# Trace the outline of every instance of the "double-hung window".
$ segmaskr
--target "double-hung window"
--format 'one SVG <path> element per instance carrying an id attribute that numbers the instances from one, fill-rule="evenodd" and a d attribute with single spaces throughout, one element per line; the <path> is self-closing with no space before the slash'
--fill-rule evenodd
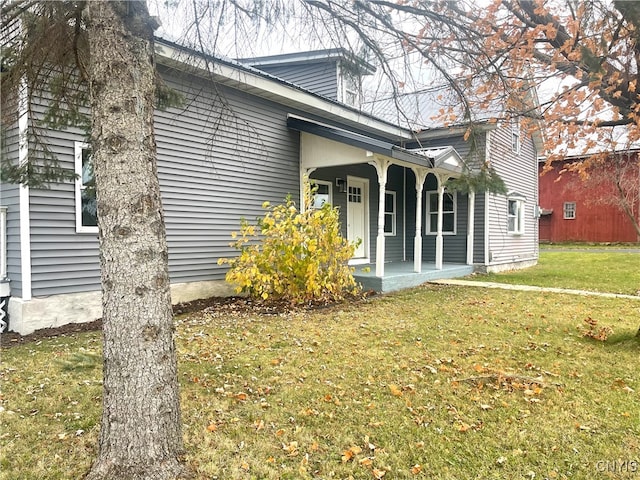
<path id="1" fill-rule="evenodd" d="M 511 126 L 512 134 L 512 150 L 515 154 L 520 153 L 521 139 L 520 124 L 519 119 L 514 119 Z"/>
<path id="2" fill-rule="evenodd" d="M 88 144 L 80 142 L 75 142 L 75 172 L 77 176 L 75 184 L 76 227 L 76 232 L 81 233 L 98 233 L 97 220 L 97 208 L 94 171 L 91 156 L 91 151 Z"/>
<path id="3" fill-rule="evenodd" d="M 513 194 L 507 198 L 507 208 L 508 233 L 516 235 L 520 235 L 524 233 L 524 221 L 525 201 L 525 197 L 517 194 Z"/>
<path id="4" fill-rule="evenodd" d="M 358 107 L 360 103 L 359 98 L 359 87 L 357 78 L 355 75 L 347 73 L 343 77 L 343 89 L 344 93 L 343 100 L 344 103 L 351 106 Z"/>
<path id="5" fill-rule="evenodd" d="M 396 192 L 392 191 L 385 191 L 384 214 L 384 232 L 386 236 L 396 236 L 396 221 L 397 217 L 396 200 Z"/>
<path id="6" fill-rule="evenodd" d="M 574 202 L 565 202 L 563 205 L 563 218 L 566 219 L 575 219 L 576 217 L 576 203 Z"/>
<path id="7" fill-rule="evenodd" d="M 443 195 L 442 222 L 442 230 L 443 234 L 456 235 L 456 221 L 457 201 L 455 192 L 449 192 L 445 191 Z M 432 235 L 437 233 L 438 205 L 438 191 L 427 191 L 426 233 Z"/>

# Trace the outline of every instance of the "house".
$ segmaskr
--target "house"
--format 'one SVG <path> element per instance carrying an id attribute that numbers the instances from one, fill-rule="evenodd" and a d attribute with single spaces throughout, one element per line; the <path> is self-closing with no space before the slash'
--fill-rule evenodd
<path id="1" fill-rule="evenodd" d="M 306 175 L 319 186 L 318 194 L 340 208 L 344 236 L 362 240 L 352 261 L 357 279 L 367 288 L 389 291 L 448 276 L 462 276 L 472 272 L 523 267 L 538 261 L 536 143 L 511 123 L 484 122 L 479 145 L 472 153 L 464 138 L 465 126 L 414 130 L 364 112 L 358 105 L 360 76 L 373 72 L 373 67 L 339 49 L 268 58 L 249 59 L 242 62 L 203 57 L 176 44 L 159 39 L 157 65 L 165 81 L 185 98 L 182 106 L 156 112 L 155 121 L 159 174 L 166 224 L 173 301 L 177 303 L 232 292 L 224 280 L 226 267 L 217 265 L 217 258 L 232 256 L 230 232 L 238 229 L 241 217 L 251 219 L 263 215 L 262 202 L 280 203 L 288 193 L 299 200 L 302 180 Z M 18 185 L 2 185 L 0 199 L 3 215 L 3 277 L 10 280 L 8 300 L 9 328 L 24 335 L 40 328 L 93 320 L 101 316 L 100 279 L 95 204 L 91 191 L 90 151 L 81 130 L 70 128 L 63 131 L 46 131 L 48 144 L 60 162 L 80 175 L 75 183 L 57 183 L 44 190 Z M 464 161 L 471 153 L 492 164 L 505 181 L 511 193 L 505 196 L 473 192 L 466 194 L 445 190 L 446 179 L 462 174 Z M 30 146 L 24 142 L 29 125 L 22 110 L 17 123 L 6 130 L 4 155 L 16 163 L 24 159 Z"/>
<path id="2" fill-rule="evenodd" d="M 596 167 L 589 179 L 584 179 L 571 167 L 577 162 L 585 162 L 589 156 L 572 156 L 562 160 L 552 162 L 550 170 L 545 171 L 545 160 L 541 161 L 539 167 L 540 174 L 539 183 L 541 214 L 539 221 L 540 242 L 638 242 L 640 239 L 632 221 L 616 200 L 620 197 L 617 183 L 628 194 L 629 210 L 640 224 L 640 167 L 638 151 L 630 152 L 619 152 Z"/>

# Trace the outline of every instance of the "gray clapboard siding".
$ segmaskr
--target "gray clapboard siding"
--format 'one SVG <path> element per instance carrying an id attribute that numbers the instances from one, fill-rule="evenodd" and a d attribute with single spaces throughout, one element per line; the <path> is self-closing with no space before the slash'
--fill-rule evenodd
<path id="1" fill-rule="evenodd" d="M 7 207 L 6 229 L 7 267 L 7 276 L 11 281 L 10 287 L 12 295 L 18 296 L 22 295 L 21 256 L 19 203 L 20 189 L 19 185 L 3 183 L 0 186 L 0 205 Z M 1 154 L 8 161 L 17 163 L 19 146 L 17 123 L 7 127 L 4 131 L 3 144 Z"/>
<path id="2" fill-rule="evenodd" d="M 231 241 L 230 233 L 239 229 L 241 216 L 251 221 L 265 213 L 261 206 L 265 200 L 280 204 L 289 192 L 297 201 L 299 194 L 299 136 L 286 127 L 287 111 L 280 106 L 228 89 L 219 89 L 234 112 L 227 114 L 223 124 L 213 132 L 212 124 L 217 120 L 211 113 L 220 103 L 216 95 L 206 84 L 180 77 L 167 79 L 175 89 L 182 92 L 187 100 L 188 108 L 158 112 L 156 120 L 159 172 L 164 205 L 169 251 L 170 274 L 173 283 L 225 278 L 226 267 L 216 265 L 218 256 L 235 256 L 237 252 L 228 246 Z"/>
<path id="3" fill-rule="evenodd" d="M 169 72 L 163 72 L 167 81 L 185 96 L 186 102 L 183 107 L 156 113 L 155 122 L 158 153 L 158 167 L 167 231 L 170 274 L 173 283 L 207 280 L 223 279 L 226 268 L 217 265 L 218 256 L 232 256 L 237 253 L 229 246 L 231 231 L 238 230 L 241 216 L 251 220 L 265 213 L 261 207 L 263 201 L 281 202 L 289 192 L 297 199 L 299 194 L 299 135 L 286 127 L 287 110 L 274 104 L 228 89 L 219 89 L 232 111 L 227 111 L 220 125 L 216 126 L 221 97 L 204 81 L 182 76 L 171 78 Z M 97 234 L 80 234 L 75 232 L 75 192 L 73 183 L 51 185 L 49 189 L 34 189 L 30 190 L 31 220 L 32 289 L 34 297 L 95 290 L 100 288 Z M 62 165 L 74 169 L 74 141 L 85 141 L 84 133 L 76 128 L 63 131 L 47 131 L 47 143 Z M 12 275 L 19 276 L 19 237 L 11 257 Z M 11 285 L 19 293 L 19 281 Z M 3 188 L 3 200 L 7 197 L 8 189 Z M 36 110 L 43 113 L 45 106 L 39 105 Z"/>
<path id="4" fill-rule="evenodd" d="M 404 168 L 396 165 L 391 165 L 388 170 L 386 190 L 395 192 L 396 196 L 396 236 L 385 235 L 385 261 L 402 261 L 404 258 L 404 247 L 405 231 L 404 217 L 402 213 L 406 207 L 404 204 L 405 201 Z M 373 187 L 376 190 L 374 210 L 375 208 L 375 226 L 373 231 L 372 240 L 375 244 L 377 233 L 378 205 L 379 195 L 377 177 Z"/>
<path id="5" fill-rule="evenodd" d="M 261 70 L 289 82 L 313 92 L 335 100 L 339 100 L 338 89 L 338 80 L 337 63 L 335 62 L 316 62 L 303 65 L 298 64 L 292 65 L 266 65 L 255 67 Z"/>
<path id="6" fill-rule="evenodd" d="M 97 234 L 76 234 L 75 217 L 75 188 L 72 182 L 67 183 L 52 183 L 45 189 L 31 189 L 29 194 L 30 210 L 30 228 L 32 287 L 32 294 L 35 297 L 100 289 L 100 281 Z M 75 161 L 75 141 L 84 142 L 86 139 L 83 131 L 76 128 L 56 131 L 46 130 L 46 138 L 48 149 L 55 155 L 61 166 L 73 172 Z M 45 110 L 41 100 L 36 109 L 41 114 Z"/>
<path id="7" fill-rule="evenodd" d="M 497 172 L 505 182 L 509 191 L 513 191 L 526 197 L 524 219 L 525 223 L 523 235 L 507 234 L 507 197 L 492 195 L 487 197 L 489 220 L 489 243 L 490 261 L 496 263 L 537 257 L 538 247 L 538 221 L 535 215 L 535 209 L 538 201 L 537 180 L 537 155 L 532 139 L 522 135 L 520 153 L 513 152 L 511 145 L 511 124 L 505 124 L 491 133 L 490 150 L 491 161 Z"/>
<path id="8" fill-rule="evenodd" d="M 477 193 L 475 196 L 474 228 L 473 253 L 473 262 L 477 264 L 482 264 L 486 263 L 485 254 L 484 242 L 485 234 L 485 227 L 486 229 L 484 211 L 487 194 L 483 193 Z"/>

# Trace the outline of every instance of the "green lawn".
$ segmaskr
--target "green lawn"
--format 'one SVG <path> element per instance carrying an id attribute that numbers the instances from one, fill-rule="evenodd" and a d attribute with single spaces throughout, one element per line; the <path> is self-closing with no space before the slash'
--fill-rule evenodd
<path id="1" fill-rule="evenodd" d="M 640 253 L 627 253 L 622 250 L 608 249 L 604 252 L 598 251 L 565 251 L 541 250 L 539 264 L 530 268 L 509 272 L 474 276 L 474 280 L 516 284 L 522 284 L 547 287 L 554 287 L 636 295 L 640 290 Z"/>
<path id="2" fill-rule="evenodd" d="M 198 479 L 381 478 L 490 479 L 558 479 L 638 478 L 639 473 L 625 472 L 620 461 L 640 462 L 640 379 L 638 375 L 640 306 L 639 301 L 432 285 L 370 299 L 366 302 L 278 316 L 263 316 L 229 309 L 185 315 L 176 321 L 186 456 Z M 0 477 L 4 479 L 81 479 L 95 453 L 101 394 L 100 337 L 97 332 L 50 339 L 1 350 Z M 583 337 L 587 319 L 614 330 L 605 342 Z M 601 473 L 600 469 L 618 465 L 616 475 Z"/>

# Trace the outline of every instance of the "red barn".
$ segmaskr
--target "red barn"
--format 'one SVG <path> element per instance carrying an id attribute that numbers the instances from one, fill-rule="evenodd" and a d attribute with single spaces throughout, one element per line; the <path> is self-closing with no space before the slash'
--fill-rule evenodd
<path id="1" fill-rule="evenodd" d="M 616 200 L 620 198 L 618 184 L 625 193 L 629 211 L 634 215 L 636 222 L 640 222 L 640 163 L 637 152 L 618 154 L 594 168 L 588 179 L 582 179 L 578 173 L 570 169 L 571 165 L 586 160 L 579 158 L 572 158 L 552 163 L 552 169 L 543 174 L 544 162 L 539 164 L 539 203 L 540 207 L 539 230 L 539 241 L 556 242 L 635 242 L 640 241 L 633 223 Z"/>

